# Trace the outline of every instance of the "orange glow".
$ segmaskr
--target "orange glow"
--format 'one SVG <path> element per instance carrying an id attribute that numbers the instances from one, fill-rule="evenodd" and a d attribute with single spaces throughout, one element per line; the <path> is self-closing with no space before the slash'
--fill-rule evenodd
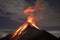
<path id="1" fill-rule="evenodd" d="M 27 22 L 25 23 L 16 30 L 16 31 L 12 33 L 13 35 L 11 38 L 11 39 L 15 37 L 15 36 L 19 36 L 23 31 L 23 30 L 27 28 L 28 23 Z"/>
<path id="2" fill-rule="evenodd" d="M 35 24 L 35 20 L 33 16 L 33 14 L 35 10 L 34 8 L 30 6 L 29 8 L 28 6 L 28 8 L 24 10 L 24 13 L 28 16 L 27 21 L 26 23 L 25 23 L 21 26 L 14 32 L 12 34 L 11 40 L 12 39 L 15 37 L 17 37 L 17 39 L 20 34 L 21 36 L 21 33 L 29 26 L 27 25 L 31 25 L 31 26 L 36 28 L 39 29 Z"/>
<path id="3" fill-rule="evenodd" d="M 31 25 L 32 26 L 33 26 L 38 29 L 39 29 L 35 24 L 35 20 L 33 16 L 28 16 L 27 23 L 28 21 Z"/>
<path id="4" fill-rule="evenodd" d="M 27 21 L 28 22 L 33 26 L 38 29 L 39 29 L 35 24 L 35 20 L 33 14 L 35 10 L 34 8 L 30 6 L 29 8 L 28 6 L 28 8 L 24 10 L 24 13 L 28 16 Z"/>
<path id="5" fill-rule="evenodd" d="M 35 11 L 33 7 L 29 6 L 31 7 L 28 7 L 28 8 L 24 10 L 24 14 L 28 15 L 33 13 Z"/>

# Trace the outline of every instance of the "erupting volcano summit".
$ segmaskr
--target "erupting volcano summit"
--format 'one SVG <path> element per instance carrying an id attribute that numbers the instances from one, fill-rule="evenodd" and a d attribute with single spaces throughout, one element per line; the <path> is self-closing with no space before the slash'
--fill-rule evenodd
<path id="1" fill-rule="evenodd" d="M 31 6 L 26 9 L 24 11 L 25 14 L 28 15 L 27 21 L 14 32 L 1 39 L 0 40 L 58 40 L 56 37 L 47 32 L 43 30 L 39 30 L 39 29 L 35 24 L 35 20 L 32 14 L 33 14 L 34 10 L 34 8 L 32 8 Z"/>
<path id="2" fill-rule="evenodd" d="M 58 39 L 54 36 L 43 30 L 41 30 L 36 26 L 35 21 L 34 15 L 33 15 L 36 10 L 35 7 L 31 6 L 28 7 L 23 11 L 26 16 L 27 14 L 27 21 L 22 25 L 15 31 L 10 34 L 7 36 L 1 39 L 0 40 L 56 40 Z M 40 6 L 39 8 L 38 6 L 37 10 L 40 9 L 41 10 Z"/>
<path id="3" fill-rule="evenodd" d="M 20 29 L 19 27 L 13 34 L 12 32 L 13 35 L 11 39 L 15 37 L 16 35 L 18 38 L 19 34 L 20 36 L 21 34 L 28 26 L 29 25 L 34 27 L 38 29 L 39 29 L 35 24 L 35 20 L 33 15 L 34 11 L 35 11 L 33 7 L 29 6 L 31 7 L 29 7 L 26 9 L 24 11 L 25 14 L 29 16 L 28 17 L 26 23 L 24 23 L 21 27 L 20 25 Z"/>

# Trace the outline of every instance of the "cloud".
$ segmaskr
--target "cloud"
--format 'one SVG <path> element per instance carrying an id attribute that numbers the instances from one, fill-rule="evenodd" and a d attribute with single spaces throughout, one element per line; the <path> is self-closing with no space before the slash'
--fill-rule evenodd
<path id="1" fill-rule="evenodd" d="M 16 20 L 14 21 L 20 22 L 21 17 L 23 19 L 26 19 L 26 17 L 22 17 L 26 15 L 23 14 L 23 9 L 25 5 L 24 6 L 24 1 L 23 0 L 19 1 L 21 0 L 4 0 L 6 1 L 2 0 L 4 1 L 0 0 L 0 16 L 3 16 L 8 17 L 12 20 Z M 25 20 L 23 20 L 23 21 L 24 21 Z"/>
<path id="2" fill-rule="evenodd" d="M 59 22 L 60 18 L 60 14 L 58 13 L 60 13 L 58 8 L 58 6 L 56 10 L 56 7 L 50 6 L 48 4 L 48 7 L 44 14 L 45 16 L 46 25 L 48 26 L 52 26 L 52 27 L 56 26 L 60 26 L 60 20 Z"/>
<path id="3" fill-rule="evenodd" d="M 23 12 L 24 8 L 28 7 L 30 5 L 27 5 L 31 3 L 29 3 L 27 4 L 25 0 L 0 0 L 0 16 L 6 17 L 11 18 L 9 19 L 19 22 L 23 21 L 22 22 L 26 21 L 27 17 Z M 60 26 L 60 22 L 59 19 L 60 21 L 59 16 L 60 18 L 59 13 L 58 11 L 60 11 L 55 8 L 50 6 L 49 5 L 46 1 L 42 0 L 39 0 L 42 5 L 43 8 L 47 8 L 48 9 L 41 13 L 36 12 L 38 13 L 35 13 L 35 14 L 37 18 L 38 20 L 39 18 L 39 22 L 38 25 L 42 25 L 45 24 L 49 26 Z M 41 18 L 45 19 L 41 21 L 40 20 Z M 34 4 L 34 3 L 33 2 L 33 4 Z M 39 16 L 38 17 L 38 15 L 39 15 Z"/>

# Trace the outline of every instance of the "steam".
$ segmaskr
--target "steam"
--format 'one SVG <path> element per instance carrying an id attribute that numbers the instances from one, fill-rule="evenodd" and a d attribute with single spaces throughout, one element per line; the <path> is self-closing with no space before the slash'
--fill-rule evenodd
<path id="1" fill-rule="evenodd" d="M 42 0 L 30 0 L 31 1 L 30 3 L 28 2 L 27 4 L 25 0 L 9 0 L 9 1 L 6 0 L 6 1 L 0 1 L 0 4 L 2 4 L 0 5 L 1 6 L 1 5 L 4 5 L 4 8 L 2 8 L 4 13 L 1 13 L 1 16 L 6 16 L 9 17 L 11 20 L 14 20 L 18 22 L 21 22 L 21 19 L 26 19 L 26 15 L 25 14 L 23 14 L 23 10 L 24 10 L 24 8 L 27 8 L 28 6 L 33 6 L 36 9 L 33 15 L 35 18 L 36 19 L 36 22 L 40 22 L 40 24 L 44 18 L 43 12 L 45 11 L 46 8 L 47 8 L 47 5 L 46 2 L 44 0 L 42 1 Z M 38 8 L 42 8 L 42 10 Z M 6 15 L 6 14 L 9 14 L 9 15 Z M 25 20 L 22 20 L 22 21 L 25 21 Z M 1 3 L 1 2 L 3 2 Z M 33 1 L 33 2 L 32 1 Z M 31 2 L 32 2 L 32 3 Z M 31 3 L 31 4 L 30 4 Z"/>
<path id="2" fill-rule="evenodd" d="M 47 3 L 45 1 L 41 2 L 39 1 L 41 0 L 38 0 L 34 3 L 36 4 L 32 6 L 32 5 L 32 4 L 28 6 L 29 7 L 30 6 L 34 7 L 33 8 L 34 10 L 34 12 L 27 15 L 28 17 L 29 15 L 34 17 L 35 21 L 41 23 L 40 25 L 43 24 L 44 20 L 43 22 L 44 18 L 44 13 L 47 8 Z M 28 2 L 28 4 L 29 4 L 29 3 Z M 26 8 L 27 8 L 27 7 L 26 7 Z"/>

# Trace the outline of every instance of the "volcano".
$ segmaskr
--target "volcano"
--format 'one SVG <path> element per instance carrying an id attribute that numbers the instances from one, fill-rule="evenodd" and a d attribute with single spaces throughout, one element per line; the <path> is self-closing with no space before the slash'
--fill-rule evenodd
<path id="1" fill-rule="evenodd" d="M 34 14 L 36 10 L 40 10 L 43 8 L 39 8 L 41 7 L 36 4 L 36 6 L 30 6 L 25 9 L 23 10 L 25 11 L 23 11 L 26 16 L 27 14 L 27 21 L 15 31 L 5 37 L 1 39 L 0 40 L 57 40 L 57 38 L 51 34 L 44 30 L 40 30 L 39 27 L 36 26 L 36 20 Z M 37 6 L 37 9 L 36 8 Z"/>
<path id="2" fill-rule="evenodd" d="M 57 40 L 57 38 L 51 34 L 44 30 L 40 30 L 36 28 L 31 26 L 32 25 L 28 25 L 28 27 L 21 33 L 22 34 L 17 37 L 16 36 L 12 39 L 11 40 Z M 11 34 L 13 33 L 10 34 L 5 37 L 1 39 L 0 40 L 10 40 L 10 38 L 13 36 Z"/>

